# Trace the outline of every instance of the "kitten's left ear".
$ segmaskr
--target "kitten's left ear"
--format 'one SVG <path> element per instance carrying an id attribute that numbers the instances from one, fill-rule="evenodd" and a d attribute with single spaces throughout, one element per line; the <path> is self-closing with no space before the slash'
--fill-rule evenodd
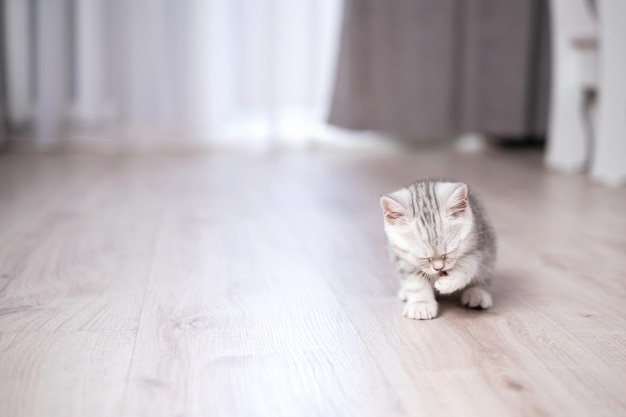
<path id="1" fill-rule="evenodd" d="M 446 215 L 453 218 L 458 218 L 463 216 L 466 212 L 469 205 L 468 200 L 468 189 L 466 184 L 462 183 L 457 183 L 459 184 L 455 184 L 456 188 L 452 193 L 449 198 L 446 205 Z"/>

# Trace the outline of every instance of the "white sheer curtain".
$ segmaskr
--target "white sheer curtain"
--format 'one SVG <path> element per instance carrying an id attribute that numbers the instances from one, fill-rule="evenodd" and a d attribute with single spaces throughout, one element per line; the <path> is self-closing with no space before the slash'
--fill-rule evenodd
<path id="1" fill-rule="evenodd" d="M 234 143 L 238 144 L 299 143 L 316 136 L 323 128 L 332 83 L 341 12 L 341 0 L 7 0 L 5 4 L 9 123 L 14 126 L 31 126 L 34 138 L 40 145 L 51 145 L 68 140 L 87 142 L 91 140 L 164 141 L 183 143 Z"/>

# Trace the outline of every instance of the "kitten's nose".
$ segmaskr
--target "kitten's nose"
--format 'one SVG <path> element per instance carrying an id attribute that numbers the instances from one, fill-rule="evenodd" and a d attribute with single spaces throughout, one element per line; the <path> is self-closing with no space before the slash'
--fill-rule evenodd
<path id="1" fill-rule="evenodd" d="M 435 271 L 441 271 L 444 267 L 445 265 L 442 259 L 434 259 L 432 262 L 432 266 Z"/>

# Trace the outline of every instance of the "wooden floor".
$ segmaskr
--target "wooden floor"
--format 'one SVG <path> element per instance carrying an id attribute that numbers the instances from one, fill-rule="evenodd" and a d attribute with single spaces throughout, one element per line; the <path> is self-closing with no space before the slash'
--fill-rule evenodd
<path id="1" fill-rule="evenodd" d="M 0 155 L 0 417 L 49 416 L 626 416 L 626 190 L 597 187 L 583 177 L 545 173 L 538 153 L 511 152 L 477 156 L 432 153 L 377 156 L 320 155 L 131 157 Z M 387 262 L 378 196 L 422 176 L 443 176 L 464 179 L 482 198 L 499 235 L 499 262 L 492 310 L 480 312 L 463 309 L 453 300 L 443 300 L 437 320 L 413 321 L 402 317 L 402 306 L 396 297 L 397 283 Z"/>

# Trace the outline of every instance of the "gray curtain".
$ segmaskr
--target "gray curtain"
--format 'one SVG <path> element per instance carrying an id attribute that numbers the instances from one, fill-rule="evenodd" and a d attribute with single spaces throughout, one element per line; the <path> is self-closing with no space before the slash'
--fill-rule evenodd
<path id="1" fill-rule="evenodd" d="M 4 150 L 8 141 L 8 109 L 7 88 L 6 65 L 6 54 L 5 47 L 6 43 L 5 34 L 6 21 L 5 10 L 5 6 L 4 2 L 0 2 L 0 151 Z"/>
<path id="2" fill-rule="evenodd" d="M 336 80 L 329 120 L 332 124 L 351 129 L 384 131 L 410 139 L 448 138 L 467 131 L 510 137 L 539 136 L 545 134 L 549 83 L 549 57 L 548 8 L 545 0 L 346 0 Z"/>

